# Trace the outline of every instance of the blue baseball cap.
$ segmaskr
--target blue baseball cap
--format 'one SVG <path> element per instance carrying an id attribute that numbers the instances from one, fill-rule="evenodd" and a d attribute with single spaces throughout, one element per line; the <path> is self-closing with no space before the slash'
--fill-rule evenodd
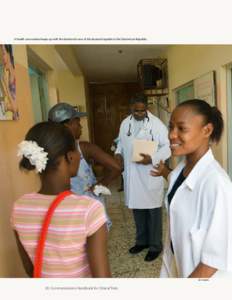
<path id="1" fill-rule="evenodd" d="M 85 112 L 80 112 L 76 110 L 73 106 L 67 103 L 58 103 L 49 110 L 48 116 L 48 120 L 53 122 L 60 123 L 61 123 L 67 120 L 67 121 L 75 118 L 79 118 L 87 116 L 87 113 Z"/>

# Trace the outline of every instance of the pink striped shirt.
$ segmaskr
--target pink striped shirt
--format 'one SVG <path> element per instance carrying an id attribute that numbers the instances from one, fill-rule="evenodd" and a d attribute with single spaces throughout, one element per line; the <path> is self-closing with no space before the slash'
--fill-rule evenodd
<path id="1" fill-rule="evenodd" d="M 56 209 L 52 218 L 48 231 L 44 252 L 44 256 L 42 272 L 42 277 L 92 277 L 88 261 L 86 248 L 87 238 L 96 232 L 106 221 L 105 213 L 103 205 L 98 201 L 86 196 L 79 196 L 74 194 L 65 198 Z M 26 251 L 33 262 L 38 239 L 43 221 L 46 213 L 55 196 L 44 195 L 35 193 L 25 194 L 14 203 L 11 220 L 13 228 L 17 231 L 20 240 Z"/>

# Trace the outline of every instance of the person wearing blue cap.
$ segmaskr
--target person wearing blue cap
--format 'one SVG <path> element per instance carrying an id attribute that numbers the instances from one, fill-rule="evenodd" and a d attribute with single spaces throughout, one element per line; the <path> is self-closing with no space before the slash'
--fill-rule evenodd
<path id="1" fill-rule="evenodd" d="M 103 196 L 94 194 L 94 187 L 100 184 L 104 186 L 108 186 L 114 179 L 120 175 L 121 169 L 116 160 L 108 154 L 104 152 L 101 148 L 94 144 L 86 141 L 79 141 L 80 135 L 81 137 L 82 127 L 80 122 L 80 118 L 88 116 L 86 112 L 80 112 L 76 110 L 73 106 L 67 103 L 62 102 L 57 104 L 50 109 L 48 115 L 48 120 L 54 122 L 63 124 L 69 128 L 77 141 L 77 148 L 81 155 L 80 165 L 76 176 L 71 178 L 71 190 L 77 194 L 86 195 L 92 197 L 100 201 L 105 205 L 105 200 Z M 91 162 L 93 161 L 103 166 L 107 171 L 101 180 L 97 181 L 97 180 L 92 169 Z M 108 229 L 111 227 L 112 223 L 108 215 L 107 217 L 108 219 L 107 223 Z"/>

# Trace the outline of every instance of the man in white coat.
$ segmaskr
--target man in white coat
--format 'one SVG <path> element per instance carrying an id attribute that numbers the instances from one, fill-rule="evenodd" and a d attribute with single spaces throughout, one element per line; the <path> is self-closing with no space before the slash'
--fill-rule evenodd
<path id="1" fill-rule="evenodd" d="M 117 159 L 124 167 L 124 181 L 125 203 L 133 212 L 136 228 L 136 245 L 129 249 L 130 254 L 137 254 L 146 248 L 150 249 L 145 257 L 145 261 L 151 261 L 158 257 L 162 250 L 162 204 L 163 198 L 164 182 L 162 177 L 152 177 L 150 174 L 151 169 L 162 160 L 163 161 L 169 158 L 171 153 L 169 146 L 168 133 L 167 129 L 160 119 L 156 117 L 147 110 L 147 98 L 143 95 L 138 95 L 131 99 L 131 115 L 122 121 L 119 134 L 119 140 L 115 154 Z M 137 162 L 132 162 L 133 141 L 136 139 L 154 141 L 157 145 L 157 149 L 152 156 L 145 153 L 141 153 L 141 161 Z"/>

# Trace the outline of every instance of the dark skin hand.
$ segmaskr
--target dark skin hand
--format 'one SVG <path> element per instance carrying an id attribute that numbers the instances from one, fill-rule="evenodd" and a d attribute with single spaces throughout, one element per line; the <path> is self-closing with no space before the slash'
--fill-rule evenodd
<path id="1" fill-rule="evenodd" d="M 140 153 L 140 155 L 144 158 L 140 161 L 136 162 L 137 164 L 141 164 L 145 165 L 152 164 L 152 161 L 151 156 L 146 154 Z"/>
<path id="2" fill-rule="evenodd" d="M 139 154 L 144 158 L 140 161 L 139 161 L 135 163 L 147 165 L 149 164 L 152 164 L 152 160 L 150 156 L 146 154 L 141 154 L 143 153 Z M 123 159 L 121 155 L 120 154 L 116 154 L 115 157 L 116 161 L 117 159 L 118 164 L 120 164 L 122 168 L 123 171 Z"/>
<path id="3" fill-rule="evenodd" d="M 88 163 L 93 160 L 94 162 L 98 163 L 106 169 L 107 171 L 104 177 L 98 183 L 103 184 L 101 185 L 107 186 L 115 179 L 120 175 L 121 171 L 121 167 L 117 161 L 117 160 L 108 154 L 104 152 L 101 148 L 94 144 L 88 142 L 82 141 L 80 143 L 80 147 L 84 157 Z"/>
<path id="4" fill-rule="evenodd" d="M 155 165 L 153 169 L 151 170 L 150 175 L 155 177 L 159 176 L 163 176 L 167 181 L 169 175 L 172 170 L 166 166 L 162 160 L 161 160 L 159 164 Z"/>

